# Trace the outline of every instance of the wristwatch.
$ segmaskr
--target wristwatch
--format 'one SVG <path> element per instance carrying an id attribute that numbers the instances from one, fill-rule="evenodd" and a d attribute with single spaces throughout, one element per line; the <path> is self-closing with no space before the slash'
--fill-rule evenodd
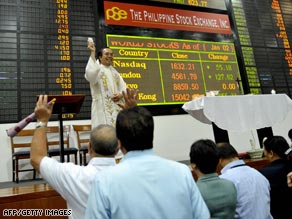
<path id="1" fill-rule="evenodd" d="M 43 122 L 39 121 L 36 123 L 36 128 L 43 127 L 47 127 L 47 122 Z"/>

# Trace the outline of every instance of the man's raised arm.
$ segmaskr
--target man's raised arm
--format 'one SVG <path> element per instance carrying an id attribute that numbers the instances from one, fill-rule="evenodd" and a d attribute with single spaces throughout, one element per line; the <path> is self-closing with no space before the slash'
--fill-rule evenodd
<path id="1" fill-rule="evenodd" d="M 35 114 L 37 121 L 35 130 L 31 145 L 31 150 L 30 157 L 32 166 L 33 166 L 39 173 L 41 160 L 47 155 L 47 140 L 46 133 L 47 129 L 46 127 L 52 113 L 53 105 L 53 104 L 48 105 L 48 96 L 46 95 L 40 95 L 34 111 L 35 111 Z"/>

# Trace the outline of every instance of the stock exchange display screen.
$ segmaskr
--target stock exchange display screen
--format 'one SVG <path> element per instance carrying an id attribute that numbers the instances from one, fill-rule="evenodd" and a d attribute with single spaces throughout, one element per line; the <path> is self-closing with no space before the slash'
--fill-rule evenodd
<path id="1" fill-rule="evenodd" d="M 46 1 L 40 0 L 26 1 L 10 0 L 12 1 L 0 0 L 0 112 L 0 123 L 17 122 L 29 115 L 33 112 L 38 94 L 60 95 L 87 94 L 78 118 L 90 118 L 91 105 L 90 92 L 88 84 L 84 78 L 85 67 L 89 56 L 86 43 L 88 36 L 95 37 L 96 31 L 95 25 L 96 21 L 94 1 L 88 0 L 80 0 L 76 1 L 64 0 L 50 0 Z M 64 115 L 65 118 L 71 119 L 74 115 Z"/>
<path id="2" fill-rule="evenodd" d="M 109 46 L 114 52 L 114 60 L 113 65 L 120 73 L 129 87 L 139 89 L 139 94 L 138 98 L 141 105 L 170 104 L 181 104 L 190 101 L 196 97 L 205 95 L 205 93 L 211 90 L 220 90 L 220 95 L 236 95 L 241 93 L 237 80 L 240 80 L 240 75 L 234 45 L 233 43 L 225 43 L 175 39 L 167 38 L 158 38 L 118 35 L 107 35 L 107 42 Z"/>
<path id="3" fill-rule="evenodd" d="M 150 108 L 155 115 L 166 113 L 176 107 L 181 108 L 182 104 L 213 90 L 218 90 L 220 95 L 229 95 L 270 93 L 271 89 L 275 89 L 277 93 L 285 93 L 291 97 L 292 93 L 292 54 L 291 50 L 292 32 L 292 3 L 288 0 L 199 0 L 170 0 L 136 1 L 128 0 L 127 3 L 143 5 L 150 10 L 154 8 L 159 14 L 165 7 L 172 10 L 179 9 L 180 17 L 185 9 L 187 15 L 194 10 L 202 14 L 213 14 L 225 16 L 230 21 L 232 33 L 227 34 L 213 31 L 203 32 L 185 29 L 178 30 L 184 26 L 175 25 L 177 29 L 170 30 L 165 23 L 162 29 L 145 27 L 136 12 L 131 15 L 136 19 L 131 26 L 108 25 L 105 21 L 104 2 L 97 0 L 0 0 L 0 123 L 18 122 L 33 112 L 38 94 L 61 95 L 86 94 L 85 100 L 78 115 L 63 115 L 65 119 L 90 119 L 91 111 L 91 98 L 89 84 L 84 78 L 85 68 L 90 54 L 87 48 L 87 37 L 93 38 L 97 48 L 108 46 L 114 50 L 114 66 L 120 73 L 129 87 L 139 89 L 138 104 Z M 211 23 L 214 19 L 197 18 L 200 24 L 208 25 L 209 30 L 217 26 Z M 111 8 L 122 20 L 126 12 Z M 153 22 L 158 18 L 153 15 Z M 156 111 L 156 106 L 162 111 Z M 120 0 L 115 2 L 124 3 Z"/>
<path id="4" fill-rule="evenodd" d="M 235 25 L 234 30 L 238 38 L 237 51 L 243 61 L 241 73 L 246 78 L 248 87 L 248 92 L 255 94 L 270 93 L 273 88 L 278 93 L 285 93 L 292 98 L 292 54 L 291 50 L 292 34 L 292 3 L 288 0 L 271 0 L 267 1 L 255 0 L 231 0 L 229 3 L 229 10 Z"/>
<path id="5" fill-rule="evenodd" d="M 177 4 L 190 5 L 190 6 L 203 7 L 215 9 L 226 10 L 225 0 L 150 0 L 153 1 L 164 2 Z"/>

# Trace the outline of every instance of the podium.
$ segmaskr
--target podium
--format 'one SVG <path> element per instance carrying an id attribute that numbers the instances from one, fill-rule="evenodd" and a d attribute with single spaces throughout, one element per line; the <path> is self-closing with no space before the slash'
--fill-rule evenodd
<path id="1" fill-rule="evenodd" d="M 60 161 L 64 163 L 64 148 L 63 123 L 63 119 L 62 115 L 65 114 L 79 114 L 82 105 L 85 98 L 85 94 L 75 94 L 73 95 L 68 96 L 58 95 L 48 95 L 48 102 L 55 98 L 56 99 L 53 110 L 52 114 L 57 114 L 58 116 L 60 131 Z"/>

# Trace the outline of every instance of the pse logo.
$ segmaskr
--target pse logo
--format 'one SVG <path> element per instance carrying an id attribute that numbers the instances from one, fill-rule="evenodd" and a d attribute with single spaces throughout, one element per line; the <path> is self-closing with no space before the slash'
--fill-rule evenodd
<path id="1" fill-rule="evenodd" d="M 115 7 L 110 8 L 112 9 L 107 9 L 106 12 L 106 19 L 108 20 L 112 19 L 116 21 L 118 21 L 123 19 L 127 19 L 127 15 L 128 15 L 126 11 L 124 10 L 119 9 L 121 8 Z"/>

